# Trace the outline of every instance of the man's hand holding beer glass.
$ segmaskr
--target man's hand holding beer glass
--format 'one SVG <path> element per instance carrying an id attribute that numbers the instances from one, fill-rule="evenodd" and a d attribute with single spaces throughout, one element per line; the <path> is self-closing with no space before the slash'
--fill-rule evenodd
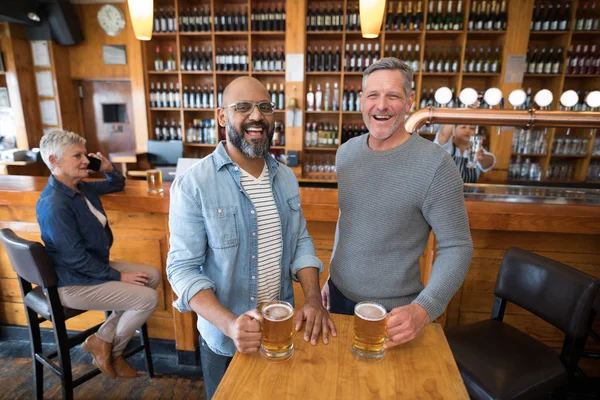
<path id="1" fill-rule="evenodd" d="M 388 315 L 386 326 L 387 336 L 389 339 L 384 346 L 386 348 L 391 348 L 400 344 L 408 342 L 416 338 L 421 332 L 430 322 L 430 317 L 426 310 L 420 304 L 413 303 L 408 305 L 394 308 Z"/>
<path id="2" fill-rule="evenodd" d="M 229 328 L 226 334 L 228 336 L 233 340 L 235 345 L 239 352 L 244 353 L 254 353 L 258 351 L 261 345 L 262 333 L 262 329 L 261 325 L 263 318 L 261 314 L 257 309 L 253 309 L 239 316 L 229 324 Z"/>

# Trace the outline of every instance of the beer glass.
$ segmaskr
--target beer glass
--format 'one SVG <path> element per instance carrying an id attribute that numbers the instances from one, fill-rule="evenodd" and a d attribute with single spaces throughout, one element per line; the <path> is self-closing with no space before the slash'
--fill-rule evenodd
<path id="1" fill-rule="evenodd" d="M 477 164 L 476 158 L 477 152 L 481 149 L 482 141 L 482 137 L 479 135 L 475 135 L 470 138 L 469 147 L 467 167 L 470 168 L 476 168 Z"/>
<path id="2" fill-rule="evenodd" d="M 264 319 L 262 325 L 262 341 L 260 349 L 262 354 L 268 359 L 281 361 L 289 359 L 294 354 L 293 337 L 293 320 L 294 310 L 290 303 L 283 301 L 272 301 L 264 304 L 261 309 L 261 313 Z"/>
<path id="3" fill-rule="evenodd" d="M 162 173 L 159 169 L 146 170 L 146 174 L 148 189 L 148 193 L 163 193 L 162 180 Z"/>
<path id="4" fill-rule="evenodd" d="M 354 355 L 359 359 L 376 362 L 381 361 L 384 356 L 384 350 L 383 346 L 386 338 L 386 319 L 387 311 L 383 306 L 377 303 L 369 301 L 357 303 L 354 309 L 354 336 L 353 343 L 351 348 Z"/>

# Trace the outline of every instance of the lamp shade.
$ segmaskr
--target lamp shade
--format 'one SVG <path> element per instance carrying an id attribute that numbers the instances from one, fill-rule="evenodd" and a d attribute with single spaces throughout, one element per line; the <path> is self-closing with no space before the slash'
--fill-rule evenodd
<path id="1" fill-rule="evenodd" d="M 360 0 L 360 19 L 362 38 L 377 38 L 379 35 L 385 11 L 385 0 Z"/>
<path id="2" fill-rule="evenodd" d="M 135 35 L 138 40 L 151 40 L 153 28 L 153 20 L 154 0 L 128 0 L 129 11 Z"/>

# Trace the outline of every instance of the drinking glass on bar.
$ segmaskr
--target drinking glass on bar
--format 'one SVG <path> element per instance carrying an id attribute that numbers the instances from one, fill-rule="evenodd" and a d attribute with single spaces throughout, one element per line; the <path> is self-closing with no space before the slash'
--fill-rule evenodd
<path id="1" fill-rule="evenodd" d="M 369 301 L 357 303 L 354 309 L 354 337 L 351 349 L 356 358 L 363 360 L 374 362 L 378 362 L 382 360 L 384 356 L 384 344 L 386 337 L 386 319 L 387 311 L 383 306 L 377 303 Z"/>
<path id="2" fill-rule="evenodd" d="M 476 168 L 477 164 L 476 158 L 477 152 L 481 149 L 482 143 L 482 137 L 479 135 L 475 135 L 470 138 L 468 156 L 467 168 Z"/>
<path id="3" fill-rule="evenodd" d="M 157 169 L 152 169 L 146 171 L 147 184 L 149 193 L 163 193 L 162 176 L 162 172 Z"/>
<path id="4" fill-rule="evenodd" d="M 294 310 L 290 303 L 283 301 L 272 301 L 264 304 L 261 309 L 261 313 L 264 319 L 262 326 L 262 341 L 260 349 L 261 353 L 269 360 L 283 361 L 291 358 L 294 352 L 293 339 L 293 320 Z"/>

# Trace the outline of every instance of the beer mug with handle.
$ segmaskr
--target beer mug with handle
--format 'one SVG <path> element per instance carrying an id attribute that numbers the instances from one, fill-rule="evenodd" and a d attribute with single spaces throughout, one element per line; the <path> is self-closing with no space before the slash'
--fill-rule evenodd
<path id="1" fill-rule="evenodd" d="M 272 301 L 264 304 L 261 309 L 261 313 L 264 319 L 262 325 L 262 341 L 260 349 L 262 355 L 269 360 L 276 360 L 281 361 L 289 359 L 294 354 L 293 337 L 293 321 L 294 309 L 290 303 L 283 301 Z"/>
<path id="2" fill-rule="evenodd" d="M 351 349 L 356 358 L 363 360 L 374 362 L 378 362 L 382 360 L 384 356 L 384 345 L 386 338 L 386 329 L 387 311 L 383 306 L 375 302 L 369 301 L 357 303 L 354 309 L 354 337 Z"/>

